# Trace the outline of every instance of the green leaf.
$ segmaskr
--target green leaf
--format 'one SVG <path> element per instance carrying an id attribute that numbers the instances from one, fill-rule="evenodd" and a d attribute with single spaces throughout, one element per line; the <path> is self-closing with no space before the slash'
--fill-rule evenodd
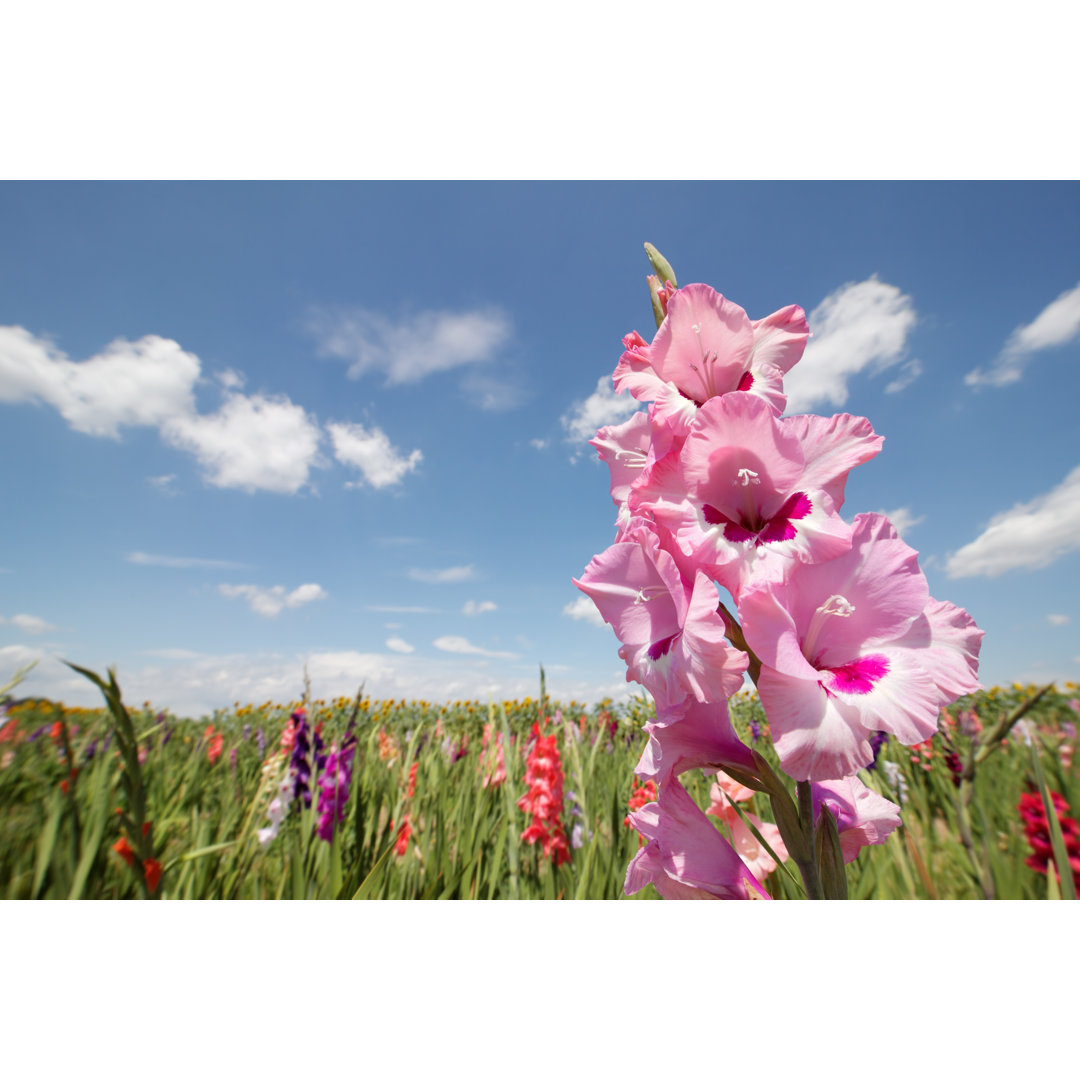
<path id="1" fill-rule="evenodd" d="M 54 792 L 50 806 L 50 812 L 45 826 L 39 837 L 35 866 L 35 871 L 31 895 L 37 898 L 51 860 L 63 808 L 59 792 Z"/>
<path id="2" fill-rule="evenodd" d="M 1076 900 L 1077 896 L 1071 868 L 1058 817 L 1045 778 L 1041 764 L 1037 740 L 1032 740 L 1031 757 L 1049 828 L 1054 861 L 1060 877 L 1060 886 L 1062 897 L 1067 900 Z M 1048 877 L 1054 876 L 1048 870 Z"/>
<path id="3" fill-rule="evenodd" d="M 820 818 L 815 840 L 817 861 L 826 900 L 844 900 L 848 898 L 846 871 L 836 821 L 830 808 L 822 803 Z"/>

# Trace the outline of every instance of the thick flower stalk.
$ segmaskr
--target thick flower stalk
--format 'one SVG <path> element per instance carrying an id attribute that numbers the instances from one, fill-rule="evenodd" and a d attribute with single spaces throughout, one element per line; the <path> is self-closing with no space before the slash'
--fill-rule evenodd
<path id="1" fill-rule="evenodd" d="M 518 801 L 517 806 L 531 819 L 520 839 L 531 845 L 540 843 L 544 857 L 553 861 L 556 867 L 570 860 L 570 852 L 562 821 L 564 776 L 555 734 L 542 735 L 539 722 L 534 722 L 531 733 L 532 747 L 529 753 L 524 780 L 529 789 Z"/>
<path id="2" fill-rule="evenodd" d="M 933 736 L 941 708 L 978 688 L 977 661 L 982 633 L 965 611 L 931 597 L 914 553 L 882 514 L 841 518 L 849 472 L 880 453 L 884 441 L 867 419 L 849 414 L 785 416 L 784 377 L 801 358 L 810 331 L 801 308 L 791 305 L 758 320 L 705 284 L 677 288 L 669 264 L 647 245 L 657 278 L 649 283 L 658 328 L 651 342 L 631 332 L 613 374 L 614 388 L 648 405 L 622 424 L 600 428 L 592 444 L 610 469 L 610 495 L 617 509 L 615 543 L 591 561 L 577 583 L 616 634 L 627 677 L 651 693 L 658 711 L 636 774 L 655 785 L 656 800 L 636 807 L 630 819 L 648 842 L 627 869 L 628 894 L 652 882 L 661 896 L 755 897 L 765 895 L 759 879 L 776 867 L 745 822 L 796 863 L 810 897 L 845 897 L 844 865 L 864 846 L 883 842 L 899 822 L 899 808 L 861 784 L 858 770 L 873 766 L 885 737 L 911 747 Z M 690 769 L 724 770 L 734 782 L 768 794 L 777 824 L 738 815 L 729 795 L 712 805 L 735 847 L 692 799 L 678 777 Z M 732 727 L 727 705 L 746 674 L 756 683 L 783 773 L 796 783 L 796 797 L 757 752 L 743 744 Z"/>

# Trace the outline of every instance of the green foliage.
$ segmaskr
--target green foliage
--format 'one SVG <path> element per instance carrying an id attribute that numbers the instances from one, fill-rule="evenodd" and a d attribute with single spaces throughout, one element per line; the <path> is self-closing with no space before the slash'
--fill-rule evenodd
<path id="1" fill-rule="evenodd" d="M 311 807 L 293 802 L 274 839 L 260 842 L 270 802 L 289 771 L 279 743 L 297 703 L 243 707 L 197 722 L 125 707 L 114 679 L 84 673 L 100 687 L 105 709 L 72 709 L 37 699 L 11 703 L 0 736 L 0 895 L 9 898 L 162 898 L 621 899 L 626 867 L 639 849 L 638 835 L 623 822 L 651 708 L 643 700 L 589 707 L 545 699 L 496 703 L 347 700 L 308 702 L 308 717 L 329 751 L 354 717 L 357 744 L 345 819 L 329 844 L 317 836 L 318 786 L 313 775 Z M 1023 791 L 1046 789 L 1062 793 L 1074 814 L 1080 810 L 1080 789 L 1071 765 L 1076 688 L 1048 692 L 1027 711 L 1030 749 L 1016 731 L 996 737 L 1034 688 L 992 689 L 952 706 L 934 740 L 913 749 L 888 741 L 874 770 L 860 776 L 893 802 L 903 787 L 903 825 L 883 844 L 865 849 L 845 870 L 850 898 L 1042 899 L 1071 891 L 1024 865 L 1029 853 L 1016 808 Z M 528 822 L 519 808 L 532 725 L 557 736 L 565 780 L 563 825 L 575 841 L 570 862 L 557 867 L 520 837 Z M 751 720 L 763 728 L 753 747 L 774 769 L 778 766 L 758 699 L 741 695 L 732 703 L 736 729 L 751 743 Z M 777 869 L 764 884 L 775 898 L 803 896 L 793 863 Z M 681 778 L 700 806 L 708 806 L 712 778 L 697 771 Z M 763 791 L 738 808 L 772 821 L 770 799 Z M 963 792 L 945 758 L 949 754 L 974 765 Z M 506 780 L 484 784 L 495 768 L 494 740 L 502 735 Z M 980 717 L 983 739 L 965 733 L 973 710 Z M 819 836 L 825 855 L 835 863 L 836 839 Z M 154 889 L 144 869 L 150 859 L 162 866 Z M 651 885 L 633 899 L 656 898 Z"/>

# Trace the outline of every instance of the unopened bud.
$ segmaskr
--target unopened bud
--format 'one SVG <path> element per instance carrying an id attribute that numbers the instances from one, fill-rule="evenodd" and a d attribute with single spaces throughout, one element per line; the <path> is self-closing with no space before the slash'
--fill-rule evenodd
<path id="1" fill-rule="evenodd" d="M 644 247 L 654 272 L 659 276 L 661 286 L 669 282 L 676 288 L 678 284 L 673 270 L 669 263 L 651 243 L 645 242 Z"/>

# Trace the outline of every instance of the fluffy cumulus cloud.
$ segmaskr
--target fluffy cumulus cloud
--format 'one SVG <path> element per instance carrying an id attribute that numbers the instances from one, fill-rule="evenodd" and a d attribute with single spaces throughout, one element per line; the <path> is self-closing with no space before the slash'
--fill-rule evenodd
<path id="1" fill-rule="evenodd" d="M 265 617 L 274 618 L 285 608 L 296 608 L 313 601 L 325 598 L 327 593 L 317 584 L 304 584 L 289 592 L 282 586 L 265 587 L 247 584 L 239 585 L 222 584 L 217 587 L 221 595 L 230 598 L 242 598 L 247 600 L 252 611 Z"/>
<path id="2" fill-rule="evenodd" d="M 451 584 L 474 580 L 476 573 L 473 565 L 435 569 L 413 568 L 408 571 L 408 577 L 412 580 L 428 584 Z"/>
<path id="3" fill-rule="evenodd" d="M 215 376 L 224 400 L 214 413 L 199 413 L 193 391 L 200 378 L 200 359 L 170 340 L 149 334 L 135 342 L 118 340 L 90 359 L 74 362 L 51 343 L 18 326 L 0 327 L 0 403 L 49 405 L 57 410 L 74 430 L 93 436 L 119 438 L 122 426 L 156 427 L 164 443 L 195 456 L 208 483 L 221 488 L 295 494 L 308 483 L 311 468 L 328 464 L 318 455 L 323 434 L 316 419 L 284 395 L 242 394 L 243 376 L 228 368 Z M 336 457 L 342 464 L 360 471 L 366 484 L 377 488 L 395 484 L 423 460 L 419 449 L 402 456 L 379 429 L 341 422 L 327 425 Z M 460 358 L 468 351 L 463 343 L 473 322 L 435 321 L 432 340 Z M 147 479 L 164 494 L 176 494 L 175 473 Z M 477 330 L 481 351 L 491 348 L 493 325 L 481 324 Z M 413 353 L 402 371 L 413 371 L 419 362 Z"/>
<path id="4" fill-rule="evenodd" d="M 458 654 L 479 656 L 489 658 L 509 660 L 516 660 L 520 658 L 518 654 L 506 652 L 489 650 L 474 644 L 462 636 L 447 635 L 438 638 L 433 643 L 436 648 L 442 651 Z"/>
<path id="5" fill-rule="evenodd" d="M 848 399 L 848 380 L 865 370 L 875 374 L 902 363 L 900 375 L 885 388 L 893 393 L 906 387 L 922 371 L 918 361 L 907 361 L 904 355 L 908 336 L 917 322 L 917 315 L 910 296 L 903 294 L 898 287 L 881 281 L 875 275 L 862 282 L 846 284 L 825 298 L 811 313 L 808 320 L 812 335 L 801 360 L 785 377 L 784 388 L 788 396 L 787 412 L 794 413 L 808 411 L 820 405 L 842 407 Z"/>
<path id="6" fill-rule="evenodd" d="M 190 414 L 169 419 L 162 427 L 162 436 L 172 445 L 191 452 L 203 467 L 205 478 L 213 485 L 224 488 L 237 488 L 250 492 L 257 490 L 294 494 L 307 483 L 309 470 L 316 464 L 321 433 L 318 426 L 302 407 L 283 397 L 275 398 L 228 393 L 220 409 L 210 415 Z"/>
<path id="7" fill-rule="evenodd" d="M 327 427 L 333 446 L 334 455 L 339 462 L 360 471 L 365 482 L 376 489 L 398 484 L 406 474 L 415 470 L 424 457 L 418 448 L 405 456 L 394 447 L 385 433 L 377 428 L 367 429 L 360 424 L 348 423 L 329 423 Z"/>
<path id="8" fill-rule="evenodd" d="M 385 642 L 386 647 L 394 652 L 402 654 L 409 654 L 415 651 L 413 646 L 399 637 L 393 636 Z"/>
<path id="9" fill-rule="evenodd" d="M 620 395 L 615 392 L 610 375 L 605 375 L 598 380 L 594 392 L 582 401 L 577 402 L 560 419 L 566 433 L 566 441 L 579 444 L 586 443 L 594 437 L 599 427 L 623 422 L 639 409 L 641 403 L 628 393 Z"/>
<path id="10" fill-rule="evenodd" d="M 606 624 L 595 604 L 589 597 L 583 595 L 564 606 L 562 614 L 576 620 L 583 620 L 602 627 Z"/>
<path id="11" fill-rule="evenodd" d="M 995 577 L 1014 568 L 1038 569 L 1049 565 L 1066 553 L 1080 548 L 1080 465 L 1071 471 L 1062 483 L 1049 492 L 994 516 L 980 536 L 948 557 L 945 571 L 953 578 L 979 576 Z"/>
<path id="12" fill-rule="evenodd" d="M 126 561 L 135 565 L 153 566 L 177 569 L 187 569 L 191 568 L 206 569 L 244 569 L 248 568 L 247 564 L 239 563 L 225 560 L 151 554 L 142 552 L 131 552 L 126 557 Z"/>
<path id="13" fill-rule="evenodd" d="M 313 308 L 309 313 L 308 328 L 316 339 L 320 354 L 349 361 L 348 375 L 356 379 L 368 374 L 381 374 L 387 386 L 416 383 L 433 374 L 490 361 L 511 336 L 511 322 L 505 314 L 495 309 L 464 312 L 426 311 L 394 321 L 381 312 L 358 308 Z"/>
<path id="14" fill-rule="evenodd" d="M 1032 322 L 1015 329 L 987 372 L 977 367 L 965 377 L 965 383 L 974 386 L 1004 386 L 1020 380 L 1024 369 L 1036 352 L 1066 344 L 1080 337 L 1080 282 L 1075 287 L 1064 292 L 1044 308 Z"/>
<path id="15" fill-rule="evenodd" d="M 488 601 L 477 602 L 469 599 L 463 606 L 462 613 L 468 616 L 473 616 L 497 610 L 497 606 L 494 602 Z"/>
<path id="16" fill-rule="evenodd" d="M 38 616 L 27 614 L 16 614 L 8 618 L 0 617 L 0 623 L 9 623 L 25 633 L 34 634 L 41 634 L 58 629 L 57 626 Z"/>
<path id="17" fill-rule="evenodd" d="M 1069 624 L 1071 620 L 1069 615 L 1052 613 L 1047 615 L 1047 621 L 1054 626 L 1064 626 Z"/>
<path id="18" fill-rule="evenodd" d="M 903 536 L 925 520 L 925 516 L 915 516 L 908 507 L 901 507 L 893 510 L 880 509 L 876 511 L 889 519 L 895 527 L 898 533 Z"/>
<path id="19" fill-rule="evenodd" d="M 18 326 L 0 326 L 0 401 L 11 404 L 26 403 L 46 404 L 56 409 L 74 430 L 91 435 L 118 438 L 120 426 L 160 426 L 166 420 L 194 412 L 193 390 L 200 373 L 199 358 L 182 350 L 176 342 L 150 334 L 134 342 L 117 340 L 87 360 L 75 363 L 51 343 Z"/>

